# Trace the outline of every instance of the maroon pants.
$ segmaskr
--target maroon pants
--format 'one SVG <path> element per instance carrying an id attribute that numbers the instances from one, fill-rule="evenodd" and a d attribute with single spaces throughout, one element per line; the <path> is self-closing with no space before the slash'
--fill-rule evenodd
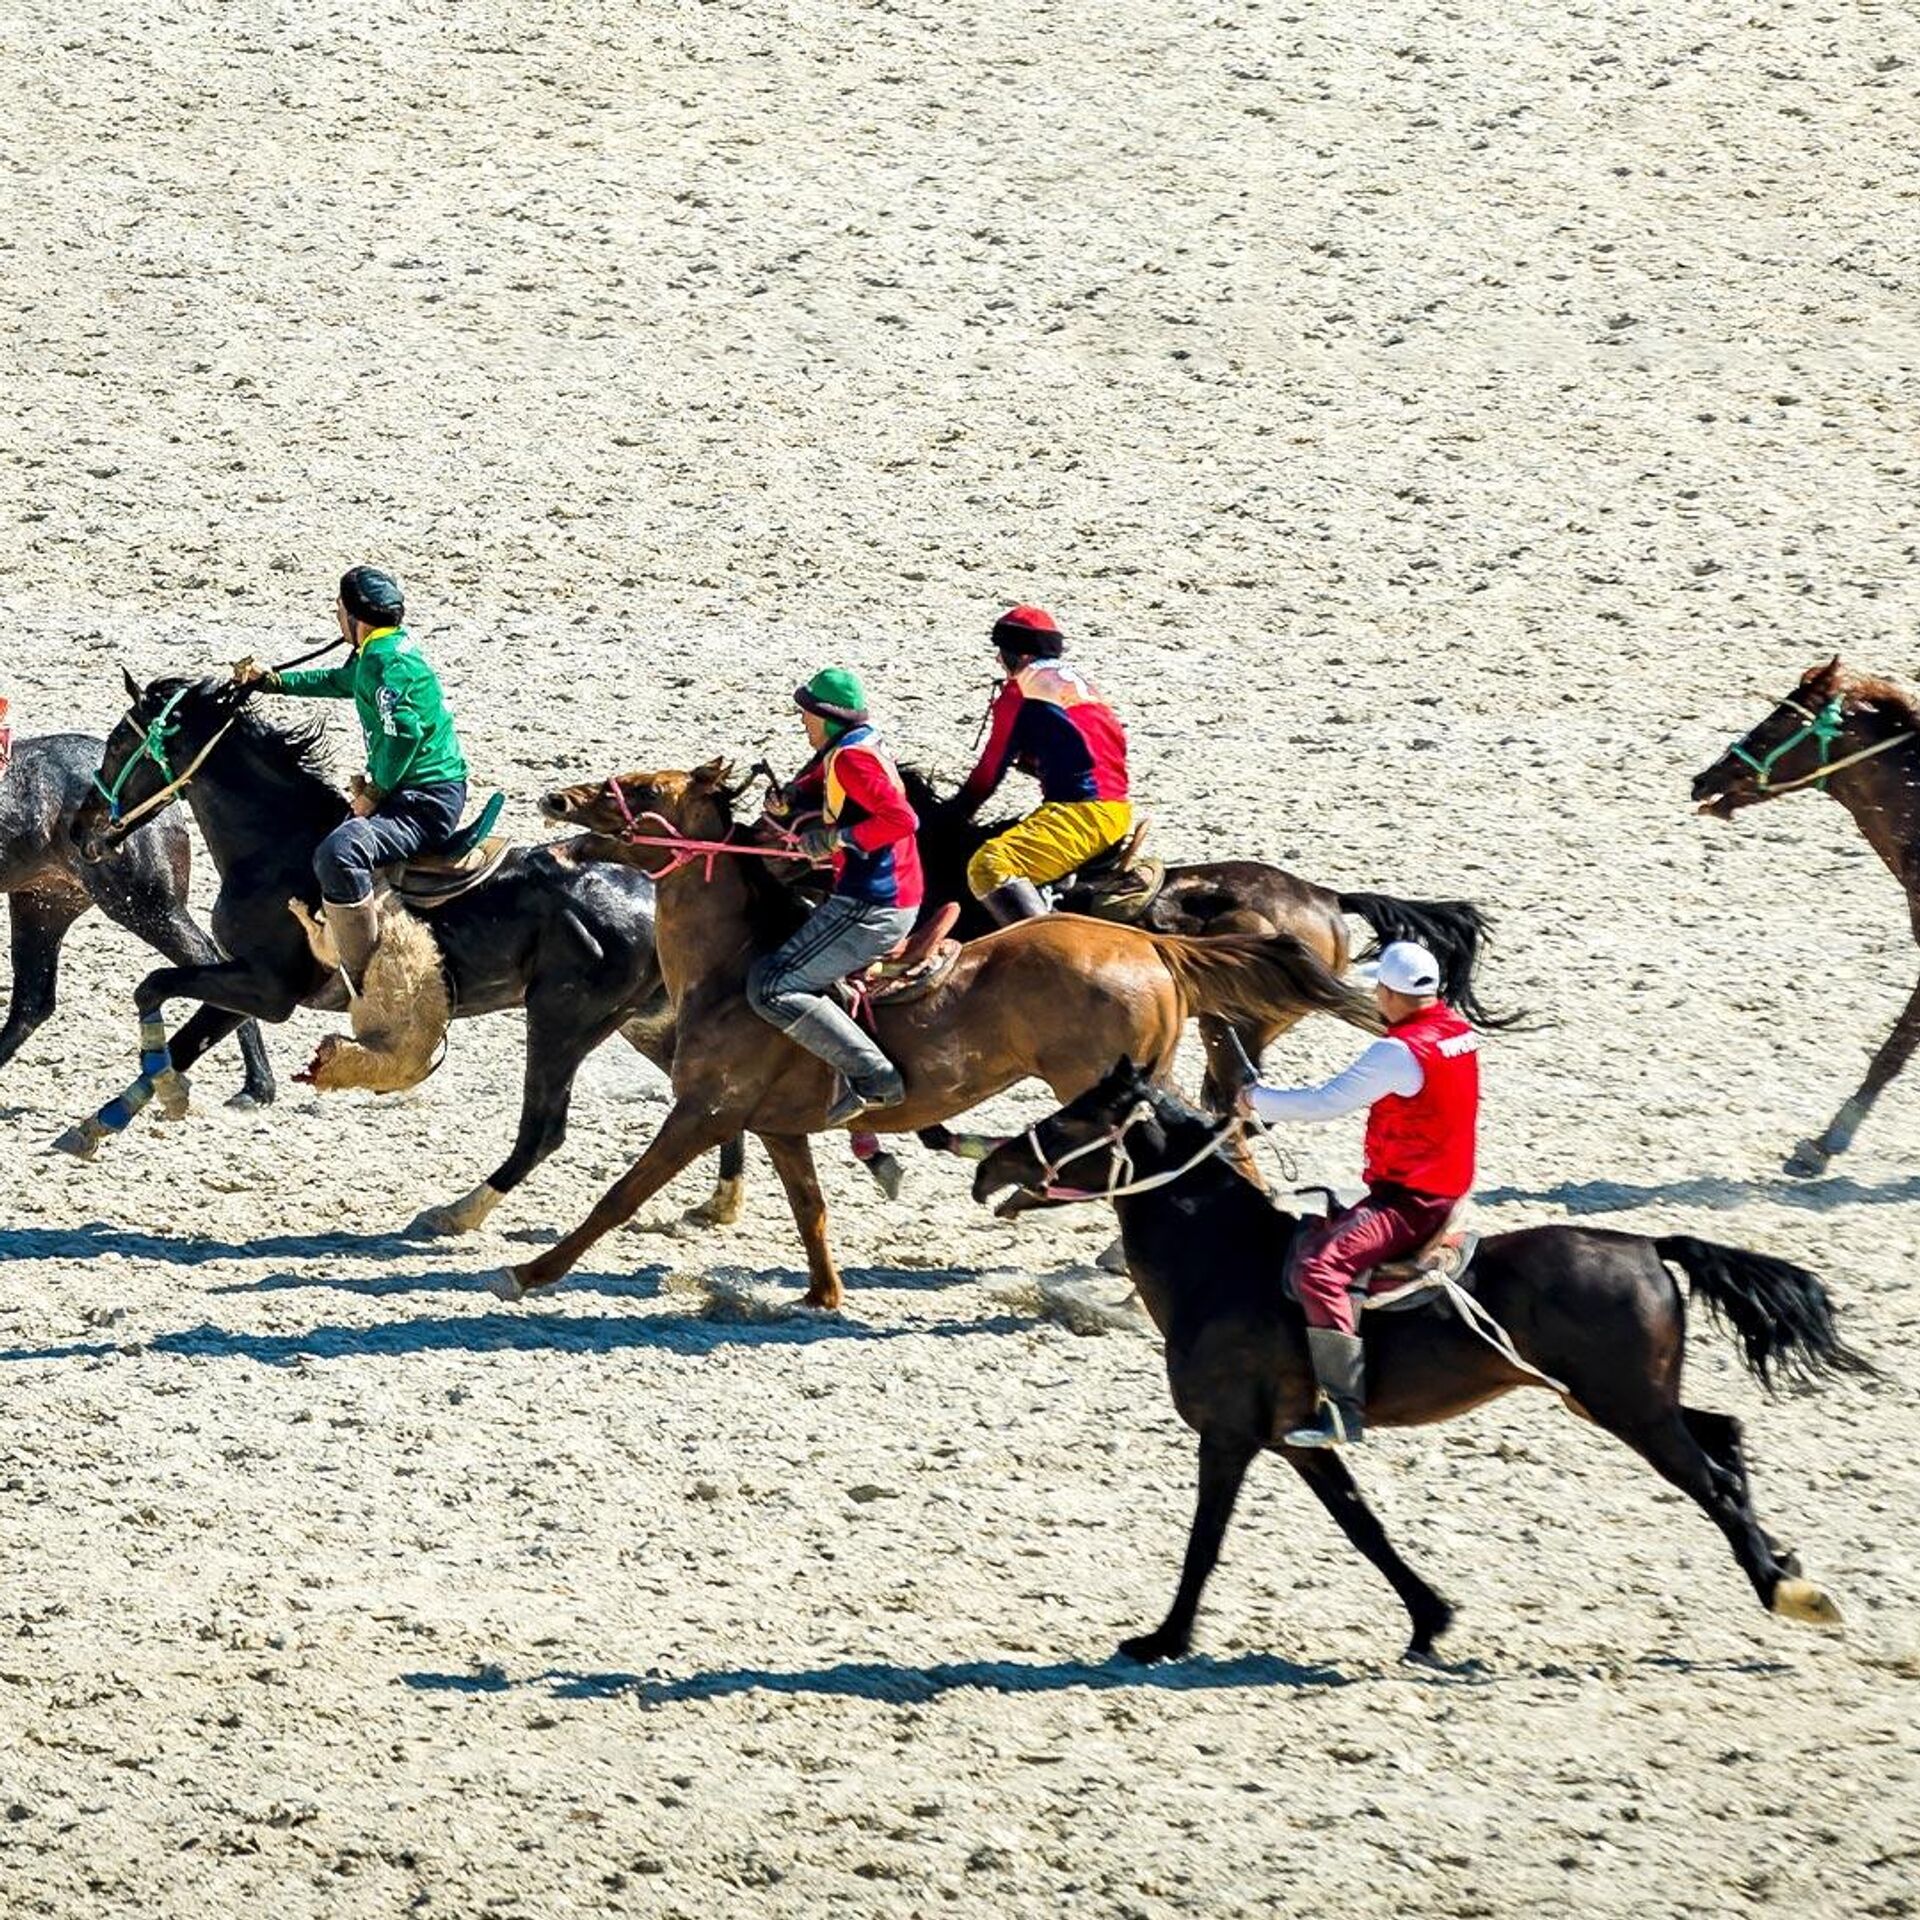
<path id="1" fill-rule="evenodd" d="M 1372 1188 L 1360 1202 L 1324 1222 L 1302 1228 L 1292 1266 L 1294 1288 L 1308 1325 L 1353 1334 L 1358 1330 L 1354 1291 L 1362 1275 L 1375 1266 L 1410 1254 L 1440 1231 L 1458 1201 L 1419 1193 L 1403 1187 L 1384 1185 Z"/>

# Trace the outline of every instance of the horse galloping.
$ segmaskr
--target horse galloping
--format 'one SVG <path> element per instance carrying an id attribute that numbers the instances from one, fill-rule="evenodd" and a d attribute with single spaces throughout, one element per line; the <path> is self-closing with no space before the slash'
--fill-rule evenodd
<path id="1" fill-rule="evenodd" d="M 127 676 L 130 709 L 107 740 L 96 785 L 75 823 L 83 856 L 102 863 L 125 838 L 125 821 L 184 795 L 221 877 L 212 926 L 226 957 L 157 970 L 139 982 L 134 999 L 143 1027 L 142 1076 L 126 1094 L 62 1136 L 60 1147 L 86 1158 L 157 1091 L 184 1111 L 184 1070 L 248 1018 L 284 1022 L 297 1008 L 338 1006 L 339 977 L 320 964 L 288 902 L 319 906 L 314 849 L 346 815 L 347 802 L 321 769 L 319 724 L 282 732 L 250 706 L 250 690 L 225 680 L 166 677 L 143 688 Z M 654 949 L 655 905 L 651 880 L 627 866 L 577 859 L 563 846 L 513 849 L 485 883 L 435 909 L 431 916 L 457 1019 L 525 1006 L 527 1023 L 523 1096 L 514 1146 L 504 1162 L 462 1198 L 420 1214 L 412 1231 L 450 1234 L 477 1228 L 509 1192 L 563 1143 L 574 1075 L 585 1056 L 617 1030 L 664 1072 L 674 1042 Z M 740 1144 L 722 1145 L 721 1184 L 708 1206 L 729 1219 L 739 1203 Z M 201 1004 L 173 1036 L 149 1050 L 143 1032 L 159 1028 L 166 1002 L 184 997 Z"/>
<path id="2" fill-rule="evenodd" d="M 154 820 L 127 836 L 111 861 L 83 861 L 74 830 L 104 750 L 104 741 L 76 733 L 22 739 L 13 748 L 10 768 L 0 761 L 0 892 L 8 896 L 11 930 L 11 992 L 4 1026 L 0 1026 L 0 1067 L 8 1063 L 55 1010 L 60 949 L 73 924 L 94 906 L 180 966 L 217 962 L 219 949 L 187 911 L 191 856 L 187 832 L 177 819 Z M 249 1020 L 238 1030 L 245 1071 L 243 1086 L 228 1104 L 239 1107 L 263 1106 L 275 1099 L 275 1081 L 257 1025 Z"/>
<path id="3" fill-rule="evenodd" d="M 1229 1164 L 1224 1151 L 1240 1123 L 1201 1116 L 1123 1059 L 1096 1088 L 987 1154 L 975 1176 L 980 1201 L 1013 1189 L 1000 1214 L 1110 1197 L 1119 1217 L 1128 1271 L 1165 1342 L 1168 1380 L 1177 1410 L 1199 1436 L 1198 1498 L 1176 1596 L 1159 1628 L 1122 1644 L 1122 1655 L 1146 1663 L 1187 1653 L 1196 1614 L 1247 1470 L 1260 1452 L 1277 1450 L 1403 1602 L 1411 1621 L 1410 1657 L 1426 1657 L 1453 1619 L 1453 1608 L 1398 1556 L 1337 1451 L 1286 1447 L 1284 1436 L 1307 1419 L 1315 1392 L 1302 1311 L 1281 1286 L 1288 1247 L 1300 1225 Z M 1681 1403 L 1686 1305 L 1668 1267 L 1685 1272 L 1695 1297 L 1732 1325 L 1750 1371 L 1769 1388 L 1777 1371 L 1807 1376 L 1872 1370 L 1839 1341 L 1825 1288 L 1811 1272 L 1780 1259 L 1696 1240 L 1551 1224 L 1487 1236 L 1467 1273 L 1468 1292 L 1505 1331 L 1520 1365 L 1474 1331 L 1451 1305 L 1365 1313 L 1369 1428 L 1445 1421 L 1522 1385 L 1560 1390 L 1569 1407 L 1629 1446 L 1719 1526 L 1764 1607 L 1796 1622 L 1836 1625 L 1839 1609 L 1755 1518 L 1738 1421 Z M 1070 1162 L 1076 1187 L 1059 1184 Z"/>
<path id="4" fill-rule="evenodd" d="M 1915 940 L 1920 943 L 1920 697 L 1889 680 L 1852 672 L 1836 657 L 1810 669 L 1765 718 L 1694 779 L 1691 792 L 1700 812 L 1723 821 L 1745 808 L 1798 791 L 1824 791 L 1845 806 L 1864 838 L 1904 889 Z M 1920 984 L 1916 984 L 1894 1026 L 1875 1053 L 1859 1088 L 1844 1102 L 1819 1136 L 1801 1142 L 1784 1163 L 1784 1171 L 1800 1177 L 1819 1176 L 1849 1144 L 1874 1103 L 1920 1047 Z"/>
<path id="5" fill-rule="evenodd" d="M 808 1304 L 832 1308 L 843 1297 L 807 1136 L 823 1129 L 832 1089 L 829 1067 L 763 1022 L 746 1001 L 748 962 L 782 938 L 800 911 L 790 891 L 769 879 L 736 833 L 727 766 L 717 760 L 692 771 L 637 772 L 548 794 L 542 806 L 553 821 L 589 828 L 595 853 L 658 866 L 658 952 L 680 1039 L 672 1065 L 674 1105 L 646 1151 L 573 1232 L 531 1261 L 495 1276 L 495 1290 L 509 1300 L 557 1282 L 598 1238 L 623 1221 L 700 1152 L 742 1130 L 761 1136 L 784 1184 L 808 1256 Z M 1117 1052 L 1128 1051 L 1166 1072 L 1187 1019 L 1197 1013 L 1286 1024 L 1309 1011 L 1326 1011 L 1373 1032 L 1379 1023 L 1371 1004 L 1291 936 L 1186 939 L 1071 915 L 1029 921 L 967 944 L 944 983 L 910 1004 L 876 1009 L 878 1038 L 907 1078 L 906 1102 L 853 1123 L 891 1133 L 931 1128 L 1027 1077 L 1042 1079 L 1063 1099 L 1083 1090 Z M 717 850 L 686 860 L 675 849 L 682 841 Z"/>
<path id="6" fill-rule="evenodd" d="M 1268 863 L 1248 859 L 1167 865 L 1162 885 L 1146 911 L 1130 922 L 1150 932 L 1190 936 L 1290 934 L 1337 974 L 1353 959 L 1347 915 L 1365 922 L 1379 947 L 1396 940 L 1418 940 L 1441 962 L 1443 996 L 1483 1030 L 1511 1027 L 1523 1016 L 1492 1014 L 1479 998 L 1478 973 L 1490 929 L 1485 914 L 1471 901 L 1414 901 L 1379 892 L 1338 892 Z M 967 937 L 990 930 L 992 923 L 967 886 L 967 865 L 980 846 L 1010 824 L 964 819 L 917 768 L 903 767 L 902 778 L 921 824 L 918 843 L 930 901 L 958 900 L 964 908 L 958 930 Z M 1198 1024 L 1207 1060 L 1203 1098 L 1219 1111 L 1228 1109 L 1242 1054 L 1256 1063 L 1290 1023 L 1201 1015 Z M 1057 905 L 1062 912 L 1097 911 L 1092 900 L 1069 884 L 1059 891 Z"/>

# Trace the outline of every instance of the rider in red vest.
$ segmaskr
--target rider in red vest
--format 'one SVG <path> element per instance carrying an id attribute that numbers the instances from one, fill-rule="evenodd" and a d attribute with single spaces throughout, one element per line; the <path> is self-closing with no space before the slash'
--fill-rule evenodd
<path id="1" fill-rule="evenodd" d="M 1286 1434 L 1288 1446 L 1329 1447 L 1361 1439 L 1364 1425 L 1365 1365 L 1354 1299 L 1373 1268 L 1412 1253 L 1440 1231 L 1473 1184 L 1479 1096 L 1478 1035 L 1468 1021 L 1440 998 L 1441 972 L 1431 952 L 1412 941 L 1389 944 L 1372 970 L 1377 1004 L 1387 1023 L 1386 1033 L 1343 1072 L 1316 1088 L 1285 1090 L 1255 1084 L 1241 1095 L 1241 1111 L 1268 1123 L 1330 1120 L 1366 1107 L 1365 1196 L 1357 1204 L 1299 1232 L 1292 1265 L 1294 1285 L 1306 1318 L 1309 1352 L 1322 1400 L 1314 1422 Z"/>

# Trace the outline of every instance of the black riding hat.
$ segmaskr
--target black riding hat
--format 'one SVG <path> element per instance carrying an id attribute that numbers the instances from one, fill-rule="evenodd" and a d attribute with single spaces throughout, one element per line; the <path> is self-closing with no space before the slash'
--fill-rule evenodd
<path id="1" fill-rule="evenodd" d="M 389 574 L 372 566 L 362 565 L 351 569 L 342 576 L 339 589 L 339 599 L 351 618 L 370 623 L 396 623 L 404 616 L 404 598 L 400 584 Z"/>

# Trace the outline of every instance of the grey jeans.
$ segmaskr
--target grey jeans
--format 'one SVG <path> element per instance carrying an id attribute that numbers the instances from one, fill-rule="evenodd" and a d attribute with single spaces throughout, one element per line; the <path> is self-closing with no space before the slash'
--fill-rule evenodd
<path id="1" fill-rule="evenodd" d="M 753 961 L 747 977 L 747 998 L 757 1013 L 838 1070 L 860 1091 L 893 1075 L 894 1067 L 872 1038 L 841 1006 L 831 991 L 835 984 L 890 950 L 910 932 L 917 916 L 914 909 L 879 905 L 833 895 L 778 949 Z"/>

